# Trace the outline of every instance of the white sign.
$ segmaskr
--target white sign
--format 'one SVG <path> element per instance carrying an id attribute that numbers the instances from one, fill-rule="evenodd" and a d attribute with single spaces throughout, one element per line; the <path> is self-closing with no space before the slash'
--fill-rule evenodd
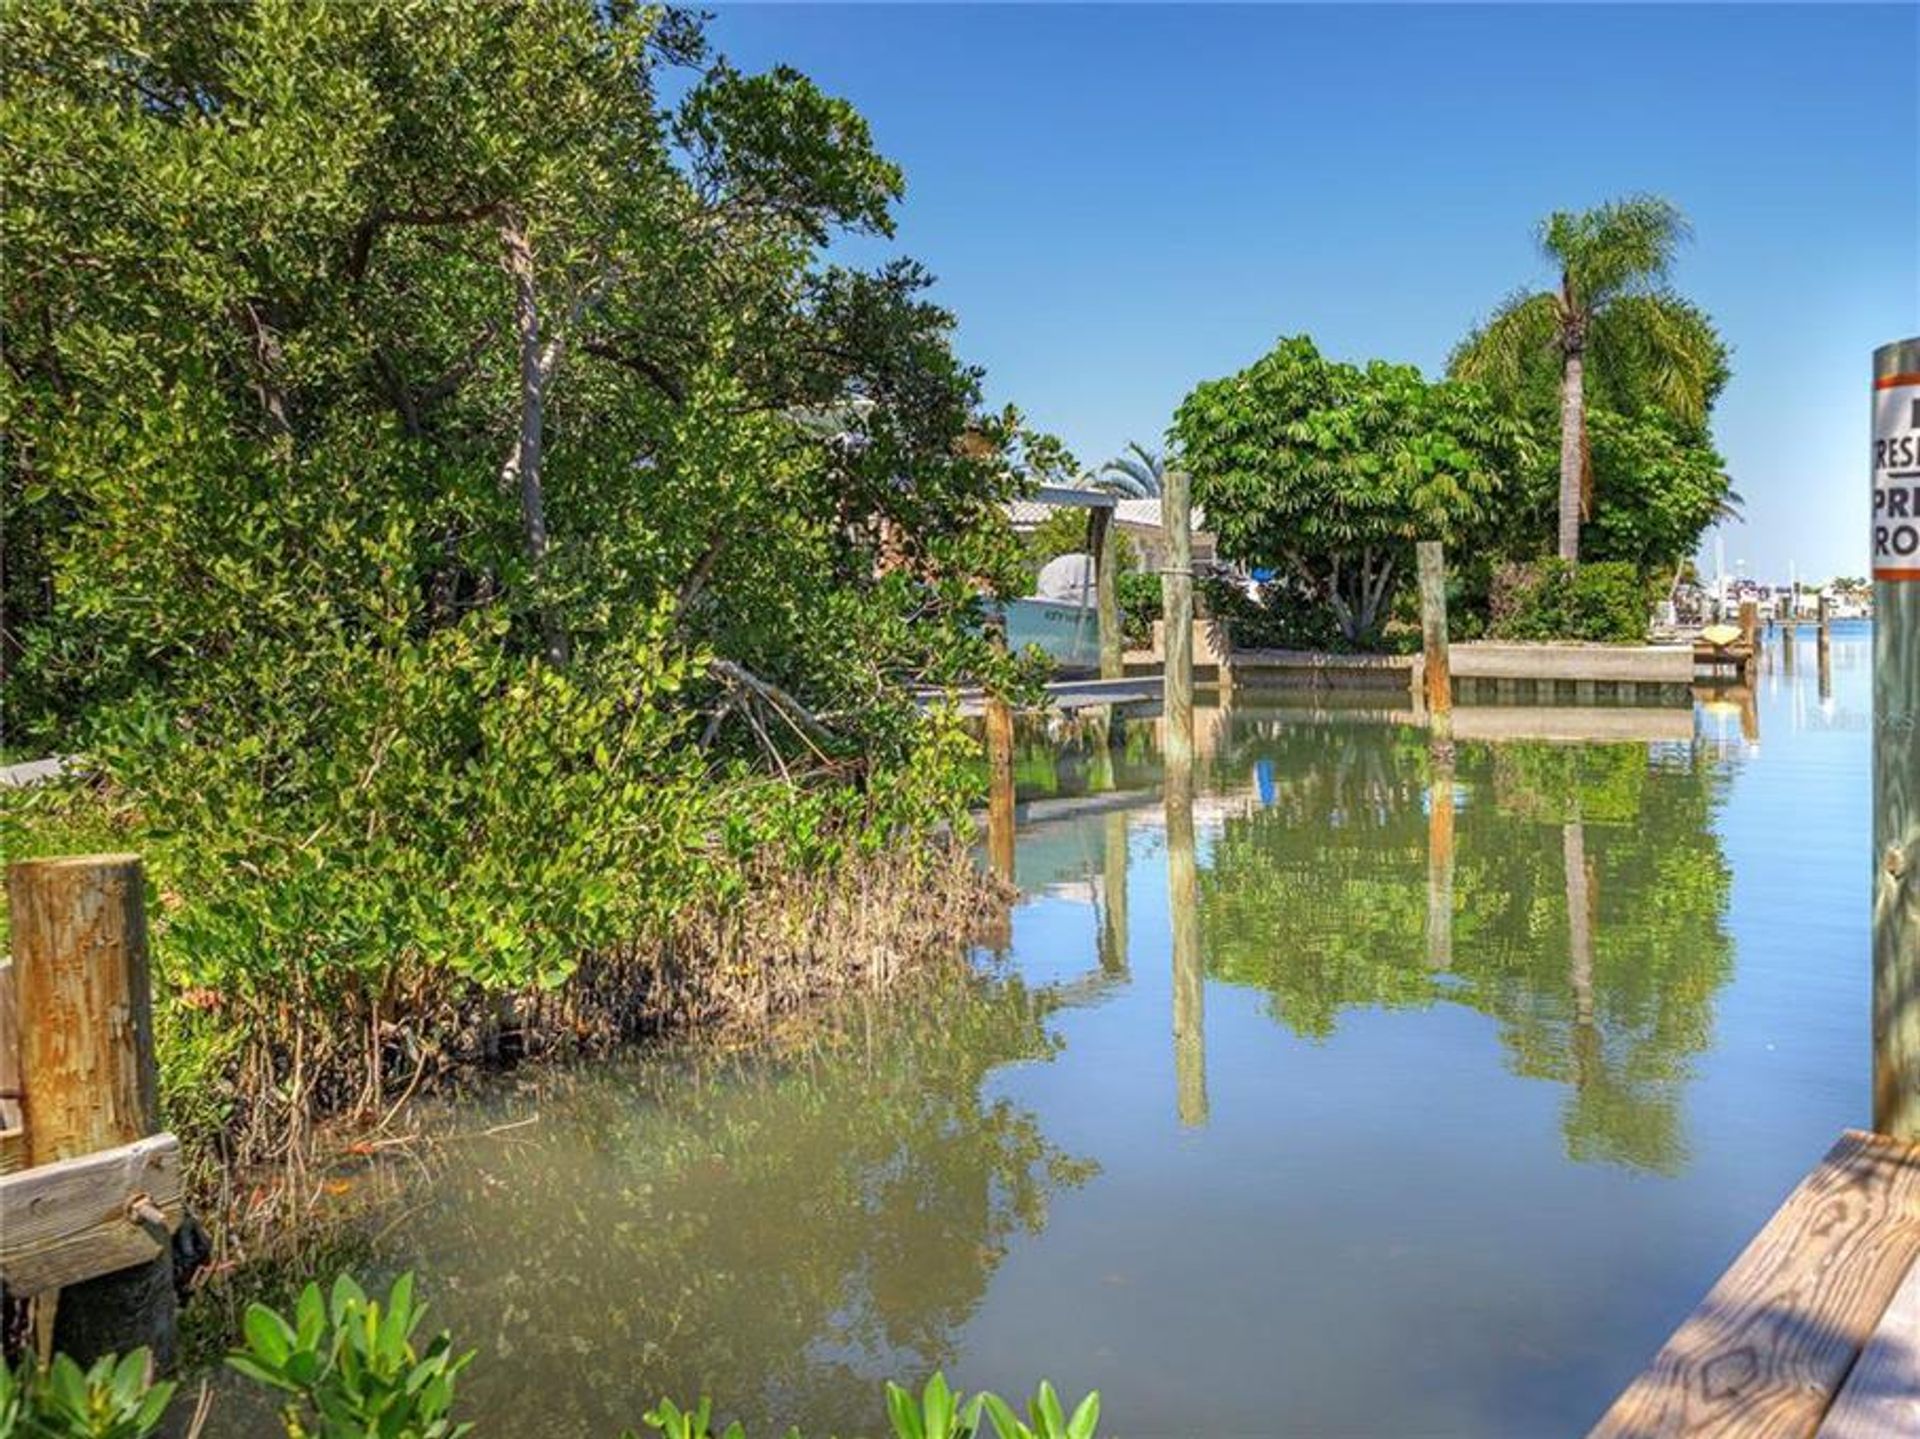
<path id="1" fill-rule="evenodd" d="M 1873 488 L 1871 560 L 1872 576 L 1877 581 L 1920 581 L 1920 374 L 1894 374 L 1875 381 L 1872 465 Z"/>

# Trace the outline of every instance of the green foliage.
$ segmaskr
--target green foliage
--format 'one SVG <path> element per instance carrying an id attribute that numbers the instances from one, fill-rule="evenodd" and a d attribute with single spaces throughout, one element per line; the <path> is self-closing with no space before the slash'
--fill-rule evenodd
<path id="1" fill-rule="evenodd" d="M 9 15 L 0 127 L 9 176 L 4 304 L 6 714 L 9 744 L 88 758 L 75 782 L 5 798 L 0 831 L 11 853 L 43 852 L 82 832 L 148 857 L 163 1008 L 212 1016 L 235 1041 L 161 1025 L 162 1067 L 195 1128 L 246 1123 L 249 1102 L 296 1113 L 377 1097 L 383 1067 L 443 1058 L 474 994 L 555 988 L 607 955 L 643 952 L 689 915 L 736 902 L 759 866 L 831 872 L 955 816 L 976 781 L 959 729 L 921 714 L 910 687 L 1013 675 L 980 635 L 980 582 L 1016 584 L 1019 554 L 1000 508 L 1026 467 L 1064 462 L 1012 412 L 987 413 L 924 270 L 904 259 L 869 273 L 826 261 L 836 232 L 886 230 L 903 180 L 852 108 L 789 69 L 747 76 L 708 56 L 698 20 L 659 7 L 476 0 L 245 0 L 231 5 L 38 4 Z M 221 1075 L 254 1075 L 238 1103 Z"/>
<path id="2" fill-rule="evenodd" d="M 1131 647 L 1144 647 L 1151 643 L 1152 626 L 1163 616 L 1163 583 L 1160 574 L 1136 572 L 1122 572 L 1116 579 L 1116 594 L 1120 605 L 1126 642 Z"/>
<path id="3" fill-rule="evenodd" d="M 309 1284 L 299 1297 L 291 1321 L 263 1304 L 250 1305 L 243 1324 L 245 1347 L 228 1357 L 229 1366 L 249 1378 L 290 1395 L 281 1417 L 291 1439 L 361 1439 L 372 1434 L 398 1439 L 457 1439 L 473 1427 L 451 1419 L 455 1381 L 473 1354 L 455 1355 L 449 1336 L 442 1332 L 420 1349 L 414 1340 L 427 1308 L 413 1302 L 411 1274 L 396 1280 L 385 1303 L 369 1299 L 350 1275 L 335 1280 L 329 1301 L 315 1284 Z"/>
<path id="4" fill-rule="evenodd" d="M 1583 558 L 1631 563 L 1644 572 L 1671 572 L 1693 554 L 1706 530 L 1727 515 L 1732 490 L 1724 463 L 1704 425 L 1682 421 L 1651 405 L 1630 417 L 1607 410 L 1590 411 L 1588 425 L 1594 492 L 1593 512 L 1583 536 Z"/>
<path id="5" fill-rule="evenodd" d="M 244 1347 L 228 1357 L 229 1366 L 249 1380 L 288 1396 L 280 1417 L 288 1439 L 459 1439 L 475 1426 L 451 1418 L 456 1378 L 474 1354 L 457 1354 L 444 1331 L 420 1348 L 415 1339 L 427 1308 L 413 1301 L 411 1274 L 396 1280 L 385 1303 L 370 1298 L 349 1275 L 336 1278 L 329 1299 L 312 1283 L 298 1297 L 291 1319 L 262 1304 L 250 1306 L 244 1322 Z M 138 1349 L 124 1357 L 106 1355 L 85 1372 L 64 1353 L 42 1370 L 28 1357 L 16 1369 L 0 1363 L 0 1435 L 32 1439 L 146 1439 L 158 1430 L 178 1386 L 153 1382 L 150 1355 Z M 976 1439 L 984 1408 L 1000 1439 L 1094 1439 L 1100 1408 L 1099 1393 L 1089 1394 L 1068 1418 L 1050 1384 L 1042 1381 L 1023 1422 L 997 1395 L 979 1394 L 965 1404 L 936 1371 L 917 1397 L 893 1382 L 886 1385 L 886 1406 L 894 1439 Z M 661 1439 L 747 1439 L 738 1420 L 715 1432 L 710 1397 L 684 1409 L 665 1397 L 642 1418 Z M 798 1428 L 787 1429 L 787 1439 L 801 1439 Z M 638 1430 L 626 1429 L 622 1439 L 637 1439 Z"/>
<path id="6" fill-rule="evenodd" d="M 998 1395 L 981 1392 L 964 1404 L 938 1371 L 928 1380 L 919 1398 L 896 1383 L 888 1382 L 885 1392 L 892 1439 L 977 1439 L 985 1433 L 980 1419 L 986 1415 L 999 1439 L 1095 1439 L 1100 1411 L 1099 1392 L 1089 1393 L 1069 1417 L 1050 1383 L 1043 1381 L 1028 1403 L 1024 1418 Z M 713 1402 L 704 1395 L 694 1407 L 684 1410 L 667 1398 L 645 1416 L 646 1424 L 664 1439 L 747 1439 L 744 1427 L 736 1420 L 716 1435 L 710 1426 Z M 800 1439 L 798 1429 L 789 1429 L 786 1439 Z M 638 1439 L 631 1430 L 623 1439 Z"/>
<path id="7" fill-rule="evenodd" d="M 1024 537 L 1023 546 L 1028 567 L 1035 572 L 1049 561 L 1063 554 L 1088 553 L 1088 511 L 1063 507 L 1051 513 Z M 1120 578 L 1123 582 L 1133 574 L 1138 563 L 1138 555 L 1130 539 L 1124 534 L 1116 534 L 1114 538 Z M 1151 576 L 1156 584 L 1159 577 Z"/>
<path id="8" fill-rule="evenodd" d="M 1177 410 L 1173 430 L 1224 557 L 1256 567 L 1273 567 L 1331 609 L 1347 642 L 1370 644 L 1390 611 L 1395 588 L 1409 578 L 1417 538 L 1469 545 L 1487 532 L 1504 489 L 1528 458 L 1527 429 L 1496 410 L 1484 392 L 1471 384 L 1426 382 L 1415 368 L 1375 361 L 1364 368 L 1324 359 L 1308 337 L 1283 338 L 1269 354 L 1237 375 L 1200 384 Z"/>
<path id="9" fill-rule="evenodd" d="M 1097 483 L 1100 488 L 1126 498 L 1154 498 L 1161 494 L 1165 477 L 1166 457 L 1164 453 L 1155 451 L 1133 440 L 1121 454 L 1102 465 L 1097 476 Z"/>
<path id="10" fill-rule="evenodd" d="M 697 1405 L 684 1411 L 670 1399 L 663 1397 L 655 1407 L 642 1416 L 646 1425 L 660 1434 L 662 1439 L 746 1439 L 746 1430 L 737 1420 L 716 1435 L 711 1426 L 712 1400 L 703 1395 Z M 621 1439 L 637 1439 L 637 1431 L 625 1430 Z"/>
<path id="11" fill-rule="evenodd" d="M 1508 552 L 1519 558 L 1538 548 L 1555 529 L 1554 509 L 1571 507 L 1585 524 L 1572 559 L 1592 555 L 1671 567 L 1693 550 L 1706 526 L 1720 516 L 1717 505 L 1696 502 L 1704 489 L 1723 502 L 1728 490 L 1707 426 L 1712 407 L 1730 375 L 1728 352 L 1709 316 L 1666 284 L 1676 253 L 1691 232 L 1683 214 L 1666 199 L 1641 195 L 1579 212 L 1554 212 L 1537 231 L 1541 253 L 1556 271 L 1551 288 L 1517 293 L 1462 341 L 1449 360 L 1450 375 L 1484 384 L 1507 409 L 1528 419 L 1542 436 L 1559 433 L 1566 418 L 1561 396 L 1570 357 L 1581 359 L 1580 445 L 1560 453 L 1546 486 L 1529 493 L 1524 524 L 1510 529 Z"/>
<path id="12" fill-rule="evenodd" d="M 960 1402 L 960 1395 L 951 1390 L 942 1373 L 936 1372 L 927 1382 L 918 1401 L 910 1392 L 893 1382 L 888 1383 L 885 1390 L 888 1413 L 895 1439 L 969 1439 L 978 1431 L 981 1406 L 989 1397 L 980 1394 L 963 1407 Z"/>
<path id="13" fill-rule="evenodd" d="M 1199 582 L 1207 613 L 1218 623 L 1224 625 L 1234 647 L 1242 649 L 1269 648 L 1339 652 L 1354 649 L 1354 643 L 1343 633 L 1334 610 L 1287 579 L 1268 584 L 1255 597 L 1240 583 L 1208 576 Z"/>
<path id="14" fill-rule="evenodd" d="M 989 1393 L 980 1397 L 1000 1439 L 1095 1439 L 1101 1403 L 1097 1391 L 1087 1395 L 1068 1417 L 1050 1383 L 1042 1381 L 1036 1394 L 1029 1402 L 1025 1421 L 997 1396 Z"/>
<path id="15" fill-rule="evenodd" d="M 1645 642 L 1653 592 L 1637 567 L 1629 563 L 1595 561 L 1572 566 L 1561 560 L 1546 560 L 1527 565 L 1509 565 L 1494 575 L 1491 605 L 1491 636 L 1496 639 L 1526 641 L 1571 640 L 1638 644 Z"/>
<path id="16" fill-rule="evenodd" d="M 170 1382 L 153 1384 L 151 1355 L 143 1348 L 123 1356 L 104 1356 L 85 1371 L 66 1354 L 56 1354 L 50 1365 L 40 1368 L 29 1354 L 14 1368 L 0 1361 L 0 1436 L 17 1435 L 22 1439 L 144 1439 L 157 1431 L 177 1386 Z"/>

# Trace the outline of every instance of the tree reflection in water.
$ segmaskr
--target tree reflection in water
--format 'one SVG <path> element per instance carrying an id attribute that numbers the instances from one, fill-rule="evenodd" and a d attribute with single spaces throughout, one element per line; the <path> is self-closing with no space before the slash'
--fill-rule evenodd
<path id="1" fill-rule="evenodd" d="M 1514 1071 L 1570 1087 L 1561 1123 L 1570 1156 L 1676 1173 L 1688 1160 L 1680 1097 L 1692 1061 L 1709 1043 L 1715 996 L 1731 974 L 1732 946 L 1723 923 L 1731 876 L 1711 824 L 1721 791 L 1721 776 L 1697 748 L 1670 744 L 1459 744 L 1452 777 L 1436 770 L 1419 731 L 1391 725 L 1244 723 L 1220 763 L 1235 774 L 1258 772 L 1253 802 L 1237 814 L 1230 806 L 1200 887 L 1209 976 L 1265 990 L 1276 1018 L 1301 1035 L 1330 1037 L 1343 1009 L 1461 1003 L 1494 1017 Z M 1457 822 L 1440 790 L 1462 796 Z"/>
<path id="2" fill-rule="evenodd" d="M 499 1433 L 618 1433 L 664 1392 L 715 1394 L 757 1432 L 793 1422 L 812 1432 L 876 1427 L 881 1378 L 952 1363 L 954 1330 L 972 1313 L 1013 1236 L 1045 1226 L 1051 1194 L 1095 1172 L 1048 1141 L 1031 1112 L 983 1093 L 983 1079 L 999 1064 L 1052 1057 L 1059 1043 L 1046 1026 L 1057 999 L 1012 980 L 953 976 L 919 996 L 846 1005 L 803 1043 L 748 1057 L 706 1054 L 537 1075 L 497 1107 L 494 1124 L 538 1114 L 538 1123 L 447 1146 L 446 1171 L 431 1188 L 431 1211 L 407 1218 L 404 1249 L 384 1257 L 434 1275 L 435 1320 L 482 1350 L 463 1389 Z M 461 1107 L 461 1128 L 487 1127 L 470 1102 Z"/>

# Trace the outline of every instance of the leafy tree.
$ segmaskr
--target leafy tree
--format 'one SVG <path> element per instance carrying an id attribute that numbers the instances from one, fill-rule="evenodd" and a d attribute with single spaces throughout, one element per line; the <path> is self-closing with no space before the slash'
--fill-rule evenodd
<path id="1" fill-rule="evenodd" d="M 1559 273 L 1556 289 L 1516 294 L 1457 348 L 1449 367 L 1457 378 L 1479 381 L 1515 403 L 1533 405 L 1549 387 L 1557 396 L 1560 449 L 1557 500 L 1558 557 L 1574 563 L 1581 557 L 1581 522 L 1590 514 L 1596 467 L 1590 460 L 1588 415 L 1595 402 L 1629 416 L 1652 404 L 1683 425 L 1703 427 L 1711 404 L 1728 376 L 1725 348 L 1705 314 L 1665 285 L 1676 251 L 1690 233 L 1684 215 L 1671 203 L 1655 197 L 1634 197 L 1580 212 L 1554 211 L 1538 228 L 1539 249 Z"/>
<path id="2" fill-rule="evenodd" d="M 1631 415 L 1597 409 L 1589 416 L 1589 449 L 1594 483 L 1594 500 L 1585 549 L 1590 559 L 1631 562 L 1644 571 L 1672 571 L 1692 554 L 1709 526 L 1740 517 L 1740 497 L 1730 489 L 1724 463 L 1703 426 L 1682 421 L 1655 406 Z"/>
<path id="3" fill-rule="evenodd" d="M 1018 485 L 1019 416 L 981 412 L 979 372 L 959 361 L 925 271 L 905 260 L 868 273 L 826 263 L 834 234 L 888 231 L 903 179 L 852 107 L 786 67 L 750 76 L 708 54 L 699 22 L 678 11 L 607 0 L 253 0 L 174 7 L 115 0 L 10 11 L 0 98 L 4 252 L 5 707 L 13 746 L 88 755 L 79 782 L 5 800 L 9 849 L 34 853 L 79 833 L 145 852 L 166 906 L 154 933 L 166 1004 L 235 1035 L 247 1102 L 298 1111 L 377 1097 L 381 1065 L 433 1050 L 478 991 L 557 987 L 596 960 L 658 939 L 676 918 L 736 899 L 748 872 L 837 864 L 953 808 L 973 781 L 963 742 L 918 714 L 907 681 L 973 674 L 993 662 L 977 634 L 978 582 L 1011 583 L 1019 558 L 999 505 Z"/>
<path id="4" fill-rule="evenodd" d="M 1416 538 L 1461 543 L 1485 530 L 1506 484 L 1525 462 L 1525 428 L 1500 414 L 1478 386 L 1456 382 L 1428 383 L 1414 367 L 1375 361 L 1363 368 L 1323 358 L 1308 337 L 1283 338 L 1269 354 L 1236 375 L 1200 384 L 1180 405 L 1172 430 L 1223 555 L 1252 565 L 1279 569 L 1331 607 L 1348 641 L 1370 640 L 1388 615 L 1395 584 L 1407 576 Z"/>

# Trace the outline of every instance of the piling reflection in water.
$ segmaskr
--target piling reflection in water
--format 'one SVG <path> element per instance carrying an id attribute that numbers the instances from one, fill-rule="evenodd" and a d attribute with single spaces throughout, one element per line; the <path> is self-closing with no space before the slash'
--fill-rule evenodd
<path id="1" fill-rule="evenodd" d="M 1104 817 L 1101 898 L 1101 928 L 1098 956 L 1102 971 L 1114 977 L 1124 977 L 1128 970 L 1128 873 L 1130 856 L 1127 834 L 1127 816 L 1123 810 L 1115 809 Z"/>
<path id="2" fill-rule="evenodd" d="M 712 1394 L 755 1432 L 881 1433 L 880 1380 L 944 1369 L 957 1384 L 1013 1391 L 1044 1375 L 1102 1391 L 1125 1432 L 1579 1433 L 1751 1232 L 1725 1196 L 1772 1194 L 1805 1171 L 1804 1136 L 1839 1124 L 1821 1090 L 1771 1054 L 1774 1032 L 1813 1010 L 1812 1035 L 1857 1033 L 1822 994 L 1795 911 L 1748 919 L 1797 951 L 1743 973 L 1743 1003 L 1715 1016 L 1732 969 L 1722 795 L 1769 773 L 1738 736 L 1753 695 L 1700 717 L 1697 738 L 1580 745 L 1458 739 L 1449 758 L 1397 711 L 1362 716 L 1250 705 L 1234 711 L 1198 710 L 1192 771 L 1163 775 L 1151 719 L 1129 724 L 1122 745 L 1084 721 L 1014 748 L 1012 771 L 1031 807 L 1014 855 L 1023 898 L 975 964 L 915 991 L 810 1013 L 805 1040 L 735 1056 L 651 1057 L 530 1076 L 491 1100 L 462 1100 L 440 1183 L 380 1237 L 376 1281 L 409 1266 L 430 1279 L 435 1319 L 482 1353 L 462 1385 L 491 1430 L 564 1435 L 617 1433 L 660 1394 Z M 1765 844 L 1734 822 L 1728 852 L 1776 857 L 1781 824 L 1806 827 L 1791 886 L 1766 869 L 1749 917 L 1809 873 L 1839 872 L 1839 822 L 1820 808 L 1852 781 L 1816 770 L 1817 785 L 1778 790 Z M 1768 1110 L 1766 1126 L 1721 1123 L 1729 1093 Z M 1779 750 L 1803 736 L 1783 705 L 1766 717 Z M 1840 643 L 1833 657 L 1843 697 L 1864 675 Z M 1695 1079 L 1718 1024 L 1713 1082 Z M 1043 802 L 1111 793 L 1114 807 Z"/>
<path id="3" fill-rule="evenodd" d="M 1171 763 L 1165 781 L 1165 817 L 1168 871 L 1168 901 L 1171 935 L 1173 1032 L 1178 1116 L 1183 1126 L 1204 1126 L 1208 1117 L 1205 1041 L 1205 972 L 1202 960 L 1194 818 L 1194 776 L 1191 763 Z"/>
<path id="4" fill-rule="evenodd" d="M 1429 746 L 1430 780 L 1427 793 L 1428 819 L 1427 871 L 1428 875 L 1427 950 L 1428 964 L 1438 971 L 1452 968 L 1454 900 L 1455 752 L 1450 741 Z"/>

